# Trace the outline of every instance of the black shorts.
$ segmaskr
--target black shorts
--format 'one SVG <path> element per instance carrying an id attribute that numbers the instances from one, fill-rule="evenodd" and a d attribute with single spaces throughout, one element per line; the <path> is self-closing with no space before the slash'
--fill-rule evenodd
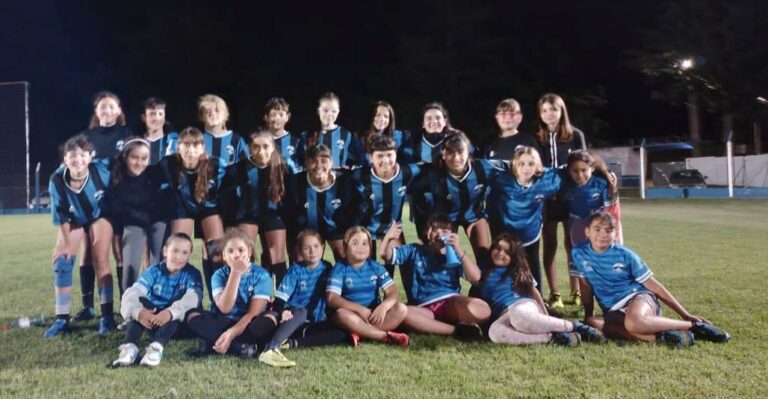
<path id="1" fill-rule="evenodd" d="M 277 230 L 285 230 L 286 226 L 281 217 L 275 214 L 265 214 L 260 217 L 256 218 L 249 217 L 238 220 L 236 224 L 248 224 L 257 225 L 259 229 L 259 233 L 263 232 L 267 232 Z"/>
<path id="2" fill-rule="evenodd" d="M 184 206 L 178 206 L 176 209 L 175 215 L 173 219 L 193 219 L 198 222 L 210 216 L 218 215 L 218 208 L 214 207 L 199 207 L 195 209 L 189 209 Z"/>
<path id="3" fill-rule="evenodd" d="M 545 201 L 544 212 L 544 222 L 567 222 L 569 218 L 569 208 L 567 202 L 563 196 L 559 196 Z"/>

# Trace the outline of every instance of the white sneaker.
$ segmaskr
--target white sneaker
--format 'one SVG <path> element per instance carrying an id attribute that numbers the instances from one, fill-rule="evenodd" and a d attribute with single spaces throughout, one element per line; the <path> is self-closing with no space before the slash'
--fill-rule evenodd
<path id="1" fill-rule="evenodd" d="M 153 342 L 145 349 L 145 354 L 142 358 L 140 364 L 143 366 L 154 367 L 159 365 L 162 358 L 163 350 L 164 349 L 163 345 L 157 342 Z"/>
<path id="2" fill-rule="evenodd" d="M 118 359 L 112 362 L 112 367 L 125 367 L 133 365 L 138 357 L 139 351 L 138 347 L 132 343 L 127 343 L 119 346 L 119 355 Z"/>

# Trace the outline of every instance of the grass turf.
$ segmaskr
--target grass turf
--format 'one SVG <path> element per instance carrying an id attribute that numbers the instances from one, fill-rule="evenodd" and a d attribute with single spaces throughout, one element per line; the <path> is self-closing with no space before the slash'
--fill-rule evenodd
<path id="1" fill-rule="evenodd" d="M 136 368 L 113 370 L 106 367 L 116 356 L 122 332 L 99 338 L 95 333 L 96 322 L 82 323 L 72 335 L 49 340 L 42 337 L 43 328 L 11 330 L 0 335 L 0 397 L 232 397 L 236 395 L 290 397 L 566 397 L 764 397 L 768 392 L 765 376 L 768 353 L 765 304 L 766 264 L 768 257 L 768 201 L 701 201 L 624 200 L 625 242 L 644 259 L 656 275 L 691 312 L 703 316 L 728 329 L 734 339 L 725 345 L 702 342 L 687 350 L 673 350 L 657 345 L 619 342 L 568 349 L 546 345 L 513 347 L 481 343 L 468 344 L 441 337 L 412 335 L 412 346 L 404 350 L 365 341 L 360 348 L 338 347 L 287 351 L 286 355 L 299 364 L 293 369 L 272 369 L 252 359 L 225 357 L 192 358 L 188 353 L 196 344 L 193 340 L 171 342 L 166 349 L 162 365 L 154 370 Z M 47 215 L 0 217 L 0 321 L 7 322 L 22 315 L 46 314 L 51 320 L 53 306 L 50 255 L 55 233 Z M 560 291 L 568 291 L 562 251 L 558 253 Z M 73 312 L 79 308 L 77 277 L 73 293 Z M 568 316 L 579 317 L 579 309 L 568 307 Z M 409 223 L 405 229 L 407 238 L 416 237 Z M 199 264 L 197 252 L 192 263 Z"/>

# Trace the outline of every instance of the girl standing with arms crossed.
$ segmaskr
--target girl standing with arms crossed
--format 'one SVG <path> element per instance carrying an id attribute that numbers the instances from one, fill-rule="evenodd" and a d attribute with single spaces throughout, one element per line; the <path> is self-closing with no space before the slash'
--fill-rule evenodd
<path id="1" fill-rule="evenodd" d="M 58 227 L 58 234 L 52 257 L 53 261 L 56 319 L 51 327 L 43 335 L 50 338 L 69 332 L 72 277 L 76 255 L 82 240 L 93 259 L 99 290 L 101 313 L 98 330 L 99 335 L 114 331 L 116 326 L 113 314 L 113 282 L 109 264 L 109 249 L 113 233 L 112 226 L 102 213 L 102 199 L 110 181 L 110 174 L 106 161 L 101 160 L 92 162 L 93 146 L 84 135 L 77 135 L 66 141 L 63 146 L 63 167 L 54 172 L 50 179 L 49 188 L 51 195 L 51 211 L 54 225 Z"/>
<path id="2" fill-rule="evenodd" d="M 539 129 L 536 134 L 541 147 L 542 163 L 547 167 L 556 168 L 566 164 L 568 154 L 577 150 L 586 150 L 586 142 L 583 133 L 571 125 L 566 106 L 562 98 L 558 94 L 549 93 L 542 96 L 537 104 L 540 118 Z M 571 242 L 567 237 L 569 233 L 568 220 L 568 203 L 561 198 L 557 197 L 546 202 L 544 213 L 544 225 L 542 238 L 544 267 L 547 277 L 550 293 L 550 297 L 548 301 L 553 308 L 560 308 L 564 306 L 557 286 L 555 257 L 557 250 L 557 226 L 559 222 L 563 224 L 565 236 L 564 246 L 567 254 L 569 267 L 572 263 L 570 258 Z M 580 305 L 580 297 L 577 280 L 570 278 L 571 302 L 576 305 Z"/>

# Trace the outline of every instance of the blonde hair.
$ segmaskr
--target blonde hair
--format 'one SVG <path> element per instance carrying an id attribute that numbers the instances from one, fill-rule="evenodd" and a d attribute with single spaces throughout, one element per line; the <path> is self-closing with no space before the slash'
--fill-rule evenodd
<path id="1" fill-rule="evenodd" d="M 204 104 L 208 103 L 212 103 L 218 109 L 224 113 L 224 121 L 223 126 L 226 130 L 226 123 L 228 120 L 230 115 L 228 107 L 226 103 L 223 98 L 217 95 L 213 94 L 206 94 L 198 98 L 197 104 L 198 112 L 198 117 L 200 122 L 205 123 L 205 119 Z"/>
<path id="2" fill-rule="evenodd" d="M 513 175 L 517 177 L 517 164 L 520 159 L 523 155 L 528 155 L 532 157 L 534 161 L 535 165 L 535 169 L 534 176 L 539 178 L 544 172 L 544 168 L 542 163 L 541 158 L 538 152 L 535 148 L 531 147 L 523 146 L 516 149 L 510 163 L 510 170 Z"/>

